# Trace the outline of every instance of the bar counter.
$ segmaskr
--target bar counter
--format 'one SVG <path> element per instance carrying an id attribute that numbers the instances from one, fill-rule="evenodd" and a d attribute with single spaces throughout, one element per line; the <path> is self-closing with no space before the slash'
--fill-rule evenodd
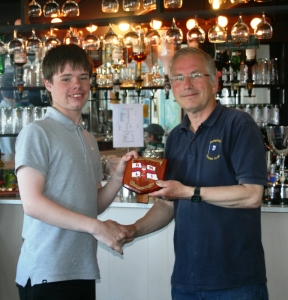
<path id="1" fill-rule="evenodd" d="M 150 200 L 148 204 L 137 203 L 135 198 L 133 198 L 129 201 L 121 201 L 118 196 L 110 206 L 111 207 L 132 208 L 143 208 L 147 209 L 152 207 L 154 202 L 152 199 L 152 201 Z M 269 205 L 262 203 L 261 208 L 261 212 L 264 213 L 272 212 L 273 213 L 288 213 L 288 204 L 286 205 Z M 0 204 L 22 204 L 22 203 L 19 196 L 17 197 L 4 197 L 0 198 Z"/>
<path id="2" fill-rule="evenodd" d="M 101 273 L 101 280 L 97 281 L 96 286 L 97 299 L 156 300 L 165 300 L 170 299 L 170 276 L 172 272 L 174 261 L 173 238 L 174 220 L 168 226 L 154 233 L 139 238 L 124 247 L 124 257 L 100 243 L 97 255 Z M 266 260 L 269 294 L 271 300 L 286 299 L 288 292 L 288 261 L 286 257 L 288 250 L 288 214 L 288 204 L 284 206 L 261 204 L 262 237 Z M 22 242 L 21 234 L 23 222 L 23 210 L 20 197 L 9 197 L 0 197 L 0 238 L 1 244 L 0 267 L 1 272 L 0 283 L 0 299 L 18 300 L 18 295 L 14 280 L 17 262 Z M 103 220 L 111 219 L 123 224 L 129 224 L 144 216 L 155 202 L 150 200 L 148 204 L 137 203 L 135 198 L 128 202 L 121 202 L 118 196 L 111 205 L 98 219 Z"/>

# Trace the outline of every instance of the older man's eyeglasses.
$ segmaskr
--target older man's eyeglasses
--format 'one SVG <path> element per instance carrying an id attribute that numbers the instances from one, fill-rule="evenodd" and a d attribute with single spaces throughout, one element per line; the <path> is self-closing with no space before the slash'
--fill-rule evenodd
<path id="1" fill-rule="evenodd" d="M 173 84 L 183 84 L 185 81 L 188 77 L 190 82 L 194 82 L 205 76 L 210 76 L 209 74 L 197 73 L 192 73 L 186 76 L 182 75 L 180 75 L 170 77 L 170 82 Z"/>

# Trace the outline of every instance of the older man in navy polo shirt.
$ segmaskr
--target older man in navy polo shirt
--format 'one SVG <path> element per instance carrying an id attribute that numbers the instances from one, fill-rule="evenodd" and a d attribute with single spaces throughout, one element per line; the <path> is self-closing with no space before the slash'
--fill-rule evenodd
<path id="1" fill-rule="evenodd" d="M 175 222 L 174 242 L 175 256 L 175 264 L 171 279 L 173 300 L 203 299 L 212 300 L 268 300 L 264 254 L 261 239 L 260 209 L 264 187 L 267 183 L 265 148 L 261 132 L 254 120 L 247 113 L 223 106 L 215 100 L 218 87 L 217 71 L 213 59 L 200 49 L 186 47 L 176 52 L 170 64 L 170 78 L 173 94 L 180 107 L 184 109 L 186 114 L 182 122 L 171 131 L 166 142 L 165 156 L 168 160 L 166 180 L 156 182 L 161 189 L 150 196 L 161 197 L 144 217 L 134 224 L 126 226 L 127 232 L 119 234 L 118 239 L 125 238 L 129 240 L 157 230 L 165 226 L 174 218 Z"/>

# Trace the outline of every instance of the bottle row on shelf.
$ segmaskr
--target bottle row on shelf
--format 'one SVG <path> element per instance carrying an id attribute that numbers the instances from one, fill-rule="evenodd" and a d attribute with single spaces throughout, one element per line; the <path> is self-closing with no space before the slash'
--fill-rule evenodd
<path id="1" fill-rule="evenodd" d="M 260 127 L 264 125 L 269 124 L 279 125 L 280 123 L 279 106 L 275 104 L 276 105 L 266 104 L 248 104 L 244 105 L 238 104 L 236 105 L 226 105 L 226 106 L 237 109 L 242 110 L 246 112 L 252 116 L 254 120 Z"/>
<path id="2" fill-rule="evenodd" d="M 216 50 L 214 59 L 218 72 L 219 78 L 224 80 L 224 84 L 226 83 L 230 83 L 233 81 L 237 81 L 240 83 L 246 83 L 248 79 L 254 83 L 252 84 L 265 85 L 274 85 L 279 84 L 278 63 L 278 58 L 272 58 L 271 59 L 265 58 L 256 58 L 256 49 L 252 49 L 240 50 L 234 49 L 236 50 Z"/>

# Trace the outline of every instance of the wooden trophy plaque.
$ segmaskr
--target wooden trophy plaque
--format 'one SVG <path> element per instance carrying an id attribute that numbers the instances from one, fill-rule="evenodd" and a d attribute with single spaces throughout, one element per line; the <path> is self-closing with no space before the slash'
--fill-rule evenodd
<path id="1" fill-rule="evenodd" d="M 133 158 L 129 161 L 127 163 L 123 178 L 122 183 L 124 187 L 135 192 L 139 194 L 146 194 L 155 191 L 159 190 L 160 188 L 156 183 L 157 180 L 163 180 L 165 176 L 167 165 L 167 159 L 161 158 L 150 158 L 138 157 L 137 159 Z"/>

